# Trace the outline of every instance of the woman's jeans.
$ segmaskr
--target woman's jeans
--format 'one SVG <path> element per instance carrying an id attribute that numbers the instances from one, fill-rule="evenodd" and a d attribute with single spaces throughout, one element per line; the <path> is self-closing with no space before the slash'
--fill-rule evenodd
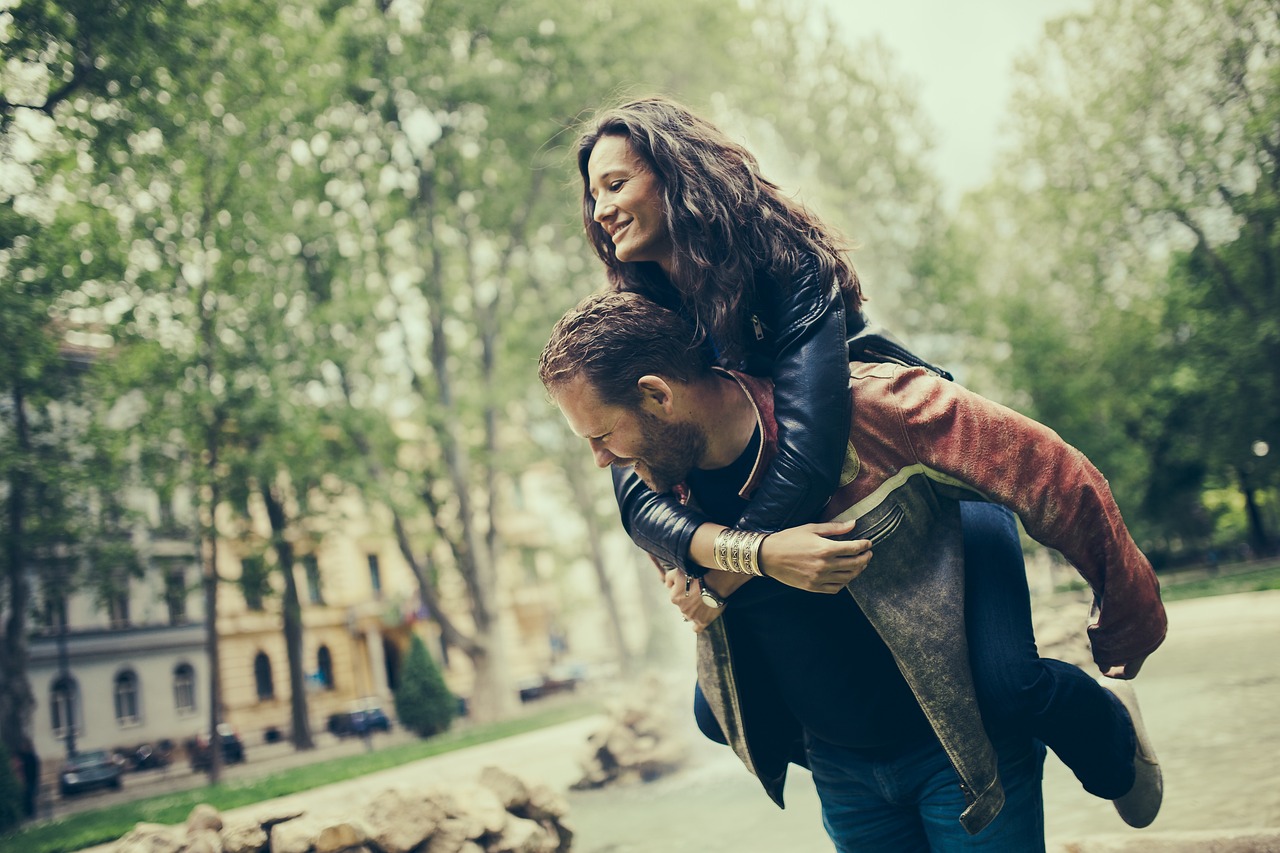
<path id="1" fill-rule="evenodd" d="M 1003 507 L 981 502 L 961 502 L 966 580 L 966 629 L 977 696 L 987 730 L 994 742 L 1008 736 L 1027 734 L 1045 743 L 1074 773 L 1088 792 L 1105 799 L 1114 799 L 1128 792 L 1134 781 L 1135 734 L 1121 702 L 1080 668 L 1062 661 L 1040 658 L 1035 644 L 1026 574 L 1013 513 Z"/>
<path id="2" fill-rule="evenodd" d="M 970 836 L 956 818 L 967 806 L 957 775 L 936 737 L 886 757 L 869 758 L 860 752 L 809 737 L 806 743 L 809 763 L 821 803 L 824 826 L 839 853 L 918 853 L 968 851 L 1033 853 L 1044 850 L 1044 820 L 1042 791 L 1043 745 L 1029 738 L 1013 738 L 998 745 L 999 770 L 1006 797 L 1005 807 L 979 834 Z"/>

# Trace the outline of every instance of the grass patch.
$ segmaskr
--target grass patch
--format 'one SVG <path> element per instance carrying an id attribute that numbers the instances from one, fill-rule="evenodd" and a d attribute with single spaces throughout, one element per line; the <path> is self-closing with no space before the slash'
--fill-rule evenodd
<path id="1" fill-rule="evenodd" d="M 1230 594 L 1280 589 L 1280 563 L 1249 570 L 1183 580 L 1173 576 L 1162 578 L 1162 597 L 1165 602 L 1194 598 Z"/>
<path id="2" fill-rule="evenodd" d="M 283 770 L 263 777 L 209 785 L 75 814 L 0 837 L 0 850 L 27 853 L 65 853 L 116 840 L 140 822 L 182 824 L 195 804 L 208 803 L 223 811 L 357 777 L 451 751 L 566 722 L 600 712 L 598 702 L 580 701 L 501 722 L 460 728 L 425 740 Z"/>

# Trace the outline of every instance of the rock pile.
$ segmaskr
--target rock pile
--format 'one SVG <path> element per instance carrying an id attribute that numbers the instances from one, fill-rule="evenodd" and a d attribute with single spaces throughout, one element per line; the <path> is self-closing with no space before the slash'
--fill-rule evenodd
<path id="1" fill-rule="evenodd" d="M 574 836 L 566 821 L 568 806 L 562 797 L 543 784 L 532 784 L 500 768 L 488 767 L 481 774 L 478 783 L 421 789 L 388 789 L 347 814 L 313 814 L 303 811 L 262 813 L 252 818 L 226 822 L 214 807 L 200 804 L 192 811 L 184 827 L 141 823 L 116 843 L 112 853 L 568 853 Z"/>
<path id="2" fill-rule="evenodd" d="M 670 733 L 687 731 L 687 720 L 675 725 L 667 708 L 668 704 L 666 691 L 655 677 L 642 682 L 639 688 L 625 699 L 611 703 L 606 709 L 606 721 L 602 728 L 589 736 L 586 751 L 578 761 L 583 770 L 583 777 L 572 785 L 573 790 L 586 790 L 617 783 L 650 781 L 677 769 L 684 763 L 686 756 L 685 743 Z"/>

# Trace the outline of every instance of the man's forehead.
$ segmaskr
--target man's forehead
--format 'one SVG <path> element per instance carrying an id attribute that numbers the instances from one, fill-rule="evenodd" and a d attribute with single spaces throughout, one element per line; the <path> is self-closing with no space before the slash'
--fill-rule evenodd
<path id="1" fill-rule="evenodd" d="M 574 432 L 581 437 L 586 438 L 598 437 L 612 430 L 623 413 L 622 408 L 604 403 L 593 385 L 583 375 L 578 375 L 568 382 L 564 383 L 554 395 L 554 399 Z"/>

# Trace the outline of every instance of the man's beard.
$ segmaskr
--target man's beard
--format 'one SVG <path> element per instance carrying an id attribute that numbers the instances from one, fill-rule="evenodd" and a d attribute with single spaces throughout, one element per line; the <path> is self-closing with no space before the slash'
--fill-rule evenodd
<path id="1" fill-rule="evenodd" d="M 639 414 L 639 427 L 644 445 L 639 453 L 632 458 L 637 475 L 655 492 L 668 492 L 684 481 L 706 452 L 707 438 L 702 429 L 695 423 L 669 423 L 642 410 Z"/>

